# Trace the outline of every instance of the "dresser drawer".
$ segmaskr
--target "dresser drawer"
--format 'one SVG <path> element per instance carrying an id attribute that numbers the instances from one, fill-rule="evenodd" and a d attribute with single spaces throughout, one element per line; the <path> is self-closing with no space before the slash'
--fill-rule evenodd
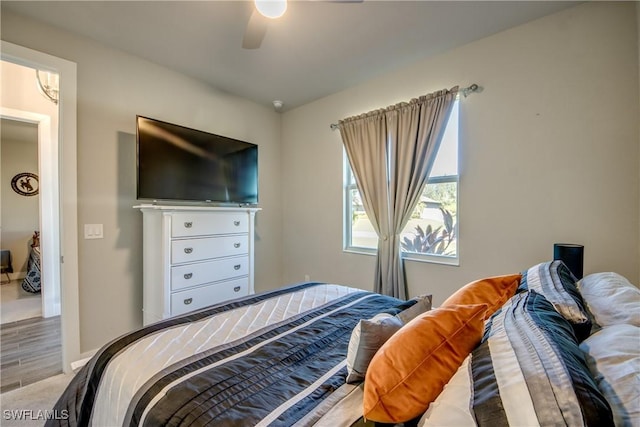
<path id="1" fill-rule="evenodd" d="M 171 268 L 171 289 L 174 291 L 211 282 L 221 281 L 248 275 L 249 269 L 249 259 L 247 255 L 241 257 L 227 258 L 216 260 L 176 266 Z"/>
<path id="2" fill-rule="evenodd" d="M 248 252 L 248 234 L 243 235 L 200 238 L 171 240 L 171 263 L 176 264 L 216 258 L 247 254 Z"/>
<path id="3" fill-rule="evenodd" d="M 204 213 L 193 212 L 195 213 L 176 213 L 172 215 L 171 228 L 171 233 L 172 237 L 182 237 L 197 236 L 217 234 L 224 234 L 247 233 L 249 228 L 248 223 L 249 219 L 247 213 L 237 212 L 226 212 Z"/>
<path id="4" fill-rule="evenodd" d="M 243 278 L 225 282 L 223 282 L 177 292 L 171 294 L 171 316 L 182 314 L 228 300 L 248 295 L 248 278 Z"/>

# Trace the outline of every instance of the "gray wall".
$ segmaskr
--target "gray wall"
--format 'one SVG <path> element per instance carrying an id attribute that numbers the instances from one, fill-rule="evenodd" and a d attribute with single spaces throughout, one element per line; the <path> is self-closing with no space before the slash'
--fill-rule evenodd
<path id="1" fill-rule="evenodd" d="M 405 261 L 410 294 L 432 293 L 437 304 L 468 281 L 486 276 L 516 272 L 552 257 L 553 242 L 571 242 L 585 244 L 585 273 L 616 270 L 638 284 L 639 274 L 639 218 L 638 42 L 635 3 L 596 3 L 582 5 L 505 31 L 285 113 L 283 123 L 284 205 L 284 243 L 285 281 L 294 282 L 309 274 L 312 279 L 343 283 L 368 289 L 372 286 L 374 257 L 342 252 L 342 148 L 339 132 L 330 131 L 329 125 L 342 118 L 376 109 L 444 88 L 477 83 L 485 90 L 460 101 L 460 267 Z"/>
<path id="2" fill-rule="evenodd" d="M 140 212 L 131 208 L 137 204 L 135 197 L 135 115 L 139 114 L 259 144 L 260 205 L 263 209 L 256 217 L 256 287 L 258 291 L 274 288 L 281 285 L 281 171 L 280 161 L 281 117 L 271 109 L 225 93 L 180 74 L 141 59 L 11 13 L 2 12 L 2 40 L 51 54 L 78 63 L 78 165 L 79 277 L 81 352 L 89 351 L 142 324 L 142 221 Z M 104 224 L 104 240 L 83 240 L 83 224 Z"/>

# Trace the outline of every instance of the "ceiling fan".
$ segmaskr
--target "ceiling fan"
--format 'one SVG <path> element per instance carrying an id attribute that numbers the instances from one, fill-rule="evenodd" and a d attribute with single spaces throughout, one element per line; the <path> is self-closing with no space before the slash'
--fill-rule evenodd
<path id="1" fill-rule="evenodd" d="M 287 0 L 254 0 L 254 9 L 250 17 L 243 37 L 242 48 L 247 49 L 255 49 L 259 48 L 265 36 L 270 21 L 283 16 L 287 9 Z M 343 3 L 358 3 L 364 0 L 327 0 L 329 1 Z"/>

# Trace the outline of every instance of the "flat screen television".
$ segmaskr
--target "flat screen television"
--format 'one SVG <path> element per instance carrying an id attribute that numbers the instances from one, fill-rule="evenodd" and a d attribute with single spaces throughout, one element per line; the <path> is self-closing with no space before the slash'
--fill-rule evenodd
<path id="1" fill-rule="evenodd" d="M 136 138 L 137 152 L 137 200 L 200 202 L 222 204 L 258 204 L 258 145 L 149 118 L 137 116 Z"/>

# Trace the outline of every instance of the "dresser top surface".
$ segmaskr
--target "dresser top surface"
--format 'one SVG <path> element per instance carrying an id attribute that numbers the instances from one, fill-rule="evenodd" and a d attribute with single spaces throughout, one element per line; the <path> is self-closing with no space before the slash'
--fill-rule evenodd
<path id="1" fill-rule="evenodd" d="M 170 205 L 148 204 L 141 204 L 132 207 L 143 211 L 147 210 L 152 211 L 162 211 L 185 212 L 189 211 L 214 212 L 256 212 L 261 210 L 261 208 L 253 206 L 201 206 L 179 205 Z"/>

